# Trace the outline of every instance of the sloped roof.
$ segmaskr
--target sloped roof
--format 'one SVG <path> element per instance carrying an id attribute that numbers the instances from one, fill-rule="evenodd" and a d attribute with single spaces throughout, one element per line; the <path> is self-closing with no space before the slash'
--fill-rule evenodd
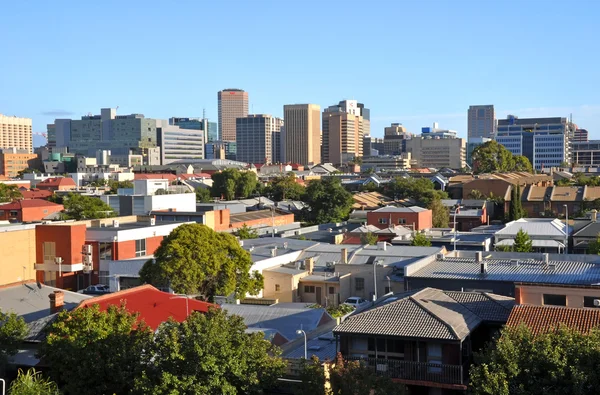
<path id="1" fill-rule="evenodd" d="M 34 189 L 30 190 L 25 190 L 21 191 L 21 193 L 23 197 L 23 199 L 45 199 L 53 195 L 53 191 L 43 190 Z"/>
<path id="2" fill-rule="evenodd" d="M 376 210 L 374 210 L 374 212 L 385 213 L 389 212 L 390 213 L 395 213 L 393 212 L 399 213 L 418 212 L 422 212 L 427 211 L 429 210 L 418 206 L 404 207 L 387 206 Z"/>
<path id="3" fill-rule="evenodd" d="M 600 198 L 600 187 L 596 186 L 597 187 L 592 187 L 588 186 L 585 190 L 584 199 L 586 199 L 592 201 L 596 199 Z"/>
<path id="4" fill-rule="evenodd" d="M 552 191 L 551 200 L 554 201 L 582 201 L 584 196 L 584 191 L 585 187 L 570 186 L 564 187 L 559 186 L 555 186 Z"/>
<path id="5" fill-rule="evenodd" d="M 553 187 L 547 187 L 530 185 L 526 189 L 522 191 L 522 200 L 529 201 L 542 201 L 549 200 L 552 194 Z"/>
<path id="6" fill-rule="evenodd" d="M 47 187 L 73 186 L 76 187 L 76 183 L 75 182 L 72 178 L 68 177 L 58 177 L 56 178 L 50 178 L 40 182 L 37 185 L 38 189 L 40 186 Z"/>
<path id="7" fill-rule="evenodd" d="M 525 324 L 535 335 L 551 331 L 555 329 L 561 324 L 584 333 L 588 333 L 592 329 L 600 326 L 600 309 L 582 308 L 572 308 L 560 306 L 514 305 L 506 326 L 515 327 L 521 324 Z"/>
<path id="8" fill-rule="evenodd" d="M 506 227 L 496 232 L 496 235 L 516 235 L 521 228 L 530 236 L 547 236 L 551 237 L 562 236 L 564 237 L 565 233 L 565 224 L 558 219 L 544 218 L 521 218 L 521 219 L 510 222 L 506 224 Z"/>
<path id="9" fill-rule="evenodd" d="M 572 236 L 576 237 L 580 237 L 597 238 L 600 233 L 600 222 L 590 221 L 589 223 L 579 230 Z"/>
<path id="10" fill-rule="evenodd" d="M 179 322 L 184 321 L 189 313 L 196 311 L 206 313 L 211 306 L 219 307 L 215 305 L 190 298 L 183 296 L 179 297 L 176 295 L 161 291 L 150 285 L 144 285 L 113 293 L 92 298 L 81 303 L 79 308 L 85 308 L 97 304 L 99 305 L 101 310 L 105 310 L 111 305 L 119 306 L 123 301 L 129 312 L 139 313 L 139 319 L 143 321 L 154 330 L 162 323 L 172 318 Z"/>
<path id="11" fill-rule="evenodd" d="M 448 293 L 441 290 L 432 288 L 425 288 L 420 290 L 392 296 L 381 305 L 350 317 L 334 329 L 334 333 L 375 335 L 447 340 L 463 340 L 480 324 L 486 320 L 473 311 L 488 310 L 487 315 L 501 322 L 508 312 L 503 312 L 508 309 L 491 297 L 463 296 L 459 297 L 474 310 L 471 310 L 454 298 L 456 292 Z"/>
<path id="12" fill-rule="evenodd" d="M 0 210 L 20 210 L 26 208 L 44 207 L 55 208 L 58 210 L 62 210 L 63 206 L 59 204 L 40 199 L 28 199 L 24 200 L 17 200 L 7 204 L 0 205 Z"/>
<path id="13" fill-rule="evenodd" d="M 486 321 L 505 322 L 508 320 L 511 310 L 515 303 L 514 298 L 483 292 L 469 292 L 445 291 L 446 294 Z"/>
<path id="14" fill-rule="evenodd" d="M 134 176 L 134 180 L 144 180 L 165 179 L 171 181 L 176 181 L 178 176 L 173 174 L 167 173 L 135 173 Z"/>

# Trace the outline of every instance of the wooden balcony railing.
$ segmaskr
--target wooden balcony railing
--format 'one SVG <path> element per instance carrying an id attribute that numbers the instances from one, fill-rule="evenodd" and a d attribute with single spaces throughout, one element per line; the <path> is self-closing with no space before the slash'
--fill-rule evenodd
<path id="1" fill-rule="evenodd" d="M 386 376 L 395 379 L 430 382 L 434 382 L 442 384 L 459 385 L 466 385 L 463 366 L 459 365 L 436 364 L 432 363 L 370 358 L 361 358 L 351 357 L 347 360 L 357 360 L 362 362 L 366 365 L 375 369 L 378 375 Z"/>

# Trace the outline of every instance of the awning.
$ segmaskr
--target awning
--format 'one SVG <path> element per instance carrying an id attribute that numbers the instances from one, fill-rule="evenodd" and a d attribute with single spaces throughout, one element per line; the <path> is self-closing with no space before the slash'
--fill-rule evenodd
<path id="1" fill-rule="evenodd" d="M 533 239 L 532 242 L 532 247 L 549 248 L 564 248 L 564 244 L 558 241 L 554 240 L 537 240 Z M 506 239 L 502 240 L 495 244 L 497 246 L 514 246 L 514 239 Z"/>

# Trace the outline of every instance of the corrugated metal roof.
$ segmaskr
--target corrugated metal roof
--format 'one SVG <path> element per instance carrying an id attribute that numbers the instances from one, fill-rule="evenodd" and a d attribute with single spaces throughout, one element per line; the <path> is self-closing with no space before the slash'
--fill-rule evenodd
<path id="1" fill-rule="evenodd" d="M 319 358 L 320 361 L 333 360 L 336 355 L 336 342 L 332 332 L 329 332 L 325 334 L 313 339 L 308 340 L 307 345 L 308 358 L 310 359 L 313 355 Z M 287 358 L 292 358 L 297 359 L 304 358 L 304 345 L 303 343 L 296 348 L 283 353 L 282 357 Z"/>
<path id="2" fill-rule="evenodd" d="M 388 206 L 373 211 L 375 212 L 384 213 L 388 212 L 392 213 L 393 212 L 404 212 L 402 213 L 411 212 L 420 212 L 427 211 L 427 209 L 418 206 L 404 207 L 398 207 Z"/>
<path id="3" fill-rule="evenodd" d="M 532 241 L 532 246 L 535 247 L 560 248 L 564 248 L 564 244 L 555 240 L 539 240 L 535 239 L 533 240 Z M 512 239 L 504 239 L 495 244 L 498 246 L 510 246 L 514 245 L 515 241 Z"/>
<path id="4" fill-rule="evenodd" d="M 409 278 L 430 278 L 460 280 L 477 280 L 511 282 L 523 282 L 557 284 L 593 284 L 600 283 L 600 265 L 595 263 L 574 261 L 550 261 L 550 267 L 546 268 L 542 261 L 530 259 L 520 261 L 518 265 L 508 259 L 487 259 L 487 273 L 484 277 L 480 272 L 480 263 L 475 262 L 475 258 L 457 258 L 447 257 L 443 260 L 436 260 L 412 274 L 405 276 Z"/>
<path id="5" fill-rule="evenodd" d="M 496 235 L 510 235 L 515 236 L 521 228 L 525 232 L 530 236 L 564 236 L 565 224 L 558 219 L 530 218 L 523 218 L 518 220 L 507 223 L 506 227 L 496 232 Z"/>

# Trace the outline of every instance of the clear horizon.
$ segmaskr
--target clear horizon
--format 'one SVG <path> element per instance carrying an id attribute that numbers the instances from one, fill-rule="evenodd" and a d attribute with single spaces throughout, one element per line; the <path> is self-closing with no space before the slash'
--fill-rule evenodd
<path id="1" fill-rule="evenodd" d="M 591 139 L 600 139 L 600 75 L 597 71 L 600 3 L 586 0 L 566 5 L 535 0 L 495 2 L 457 1 L 389 2 L 379 1 L 368 4 L 352 0 L 340 7 L 339 3 L 260 1 L 150 3 L 137 1 L 123 3 L 112 0 L 100 4 L 68 1 L 23 3 L 10 2 L 3 5 L 4 20 L 0 28 L 4 58 L 0 65 L 0 113 L 32 118 L 34 132 L 46 133 L 46 124 L 57 118 L 78 118 L 89 113 L 98 114 L 101 108 L 119 106 L 118 114 L 142 113 L 147 117 L 165 119 L 173 116 L 190 117 L 202 116 L 204 108 L 209 119 L 217 119 L 217 91 L 227 88 L 241 88 L 249 93 L 250 112 L 282 116 L 284 104 L 315 103 L 325 107 L 344 99 L 357 99 L 371 110 L 371 134 L 380 138 L 386 125 L 399 122 L 414 134 L 437 121 L 442 128 L 457 130 L 465 138 L 468 105 L 494 104 L 499 120 L 511 113 L 522 118 L 544 116 L 572 117 L 576 125 L 589 130 Z M 40 137 L 34 136 L 34 145 L 41 145 Z"/>

